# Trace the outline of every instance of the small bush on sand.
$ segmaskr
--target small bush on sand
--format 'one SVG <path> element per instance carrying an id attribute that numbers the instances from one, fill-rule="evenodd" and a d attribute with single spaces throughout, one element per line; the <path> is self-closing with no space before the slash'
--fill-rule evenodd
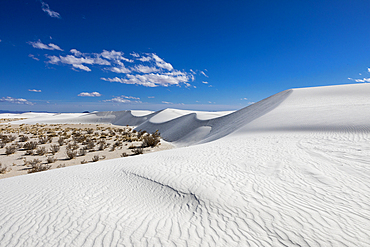
<path id="1" fill-rule="evenodd" d="M 34 161 L 30 161 L 31 169 L 27 171 L 29 172 L 27 173 L 32 173 L 48 170 L 51 168 L 51 165 L 41 164 L 41 161 L 37 159 L 32 160 Z"/>
<path id="2" fill-rule="evenodd" d="M 17 146 L 15 145 L 10 145 L 12 146 L 7 146 L 6 149 L 5 154 L 7 155 L 14 154 L 16 152 L 17 148 Z"/>
<path id="3" fill-rule="evenodd" d="M 34 155 L 34 151 L 32 150 L 26 150 L 25 156 L 26 155 Z"/>
<path id="4" fill-rule="evenodd" d="M 100 157 L 99 159 L 99 155 L 95 155 L 92 159 L 93 162 L 95 162 L 99 161 Z"/>
<path id="5" fill-rule="evenodd" d="M 45 147 L 40 147 L 36 150 L 36 154 L 42 156 L 46 154 L 47 152 Z"/>
<path id="6" fill-rule="evenodd" d="M 77 150 L 79 147 L 79 146 L 76 142 L 72 142 L 68 144 L 66 148 L 69 149 L 73 150 Z"/>
<path id="7" fill-rule="evenodd" d="M 20 136 L 19 138 L 19 142 L 24 142 L 28 141 L 29 137 L 27 136 Z"/>
<path id="8" fill-rule="evenodd" d="M 50 146 L 50 152 L 54 155 L 60 150 L 60 146 L 55 144 L 54 144 Z"/>
<path id="9" fill-rule="evenodd" d="M 77 151 L 75 151 L 70 149 L 66 149 L 66 154 L 69 159 L 73 159 L 74 158 L 77 156 Z"/>
<path id="10" fill-rule="evenodd" d="M 0 162 L 0 174 L 4 174 L 10 171 L 11 170 L 10 166 L 9 168 L 5 166 L 3 166 Z"/>
<path id="11" fill-rule="evenodd" d="M 48 156 L 47 161 L 49 163 L 54 163 L 56 159 L 55 160 L 54 156 Z"/>
<path id="12" fill-rule="evenodd" d="M 81 156 L 85 156 L 86 154 L 86 149 L 85 148 L 81 148 L 80 150 L 79 148 L 78 155 Z"/>
<path id="13" fill-rule="evenodd" d="M 59 137 L 58 142 L 59 145 L 62 146 L 64 145 L 64 138 L 63 137 Z"/>
<path id="14" fill-rule="evenodd" d="M 121 154 L 121 157 L 128 157 L 128 154 L 124 152 Z"/>
<path id="15" fill-rule="evenodd" d="M 85 159 L 83 160 L 79 163 L 84 164 L 88 163 Z"/>
<path id="16" fill-rule="evenodd" d="M 62 168 L 65 167 L 65 164 L 60 164 L 56 167 L 58 168 Z"/>
<path id="17" fill-rule="evenodd" d="M 143 136 L 143 142 L 142 146 L 145 147 L 154 147 L 160 143 L 160 134 L 157 129 L 157 131 L 149 135 L 147 135 Z"/>
<path id="18" fill-rule="evenodd" d="M 139 147 L 138 148 L 132 149 L 133 154 L 136 155 L 143 154 L 143 148 Z"/>
<path id="19" fill-rule="evenodd" d="M 28 150 L 33 150 L 37 148 L 38 144 L 37 142 L 31 141 L 29 142 L 28 142 L 23 145 L 23 149 Z"/>

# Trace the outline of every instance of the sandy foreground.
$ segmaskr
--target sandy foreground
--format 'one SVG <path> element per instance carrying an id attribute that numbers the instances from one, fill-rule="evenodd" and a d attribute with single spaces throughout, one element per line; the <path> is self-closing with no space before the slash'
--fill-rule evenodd
<path id="1" fill-rule="evenodd" d="M 34 125 L 20 124 L 11 124 L 15 119 L 2 120 L 8 124 L 0 125 L 0 134 L 12 136 L 16 139 L 12 142 L 0 149 L 0 162 L 3 168 L 7 168 L 3 174 L 0 174 L 0 179 L 16 176 L 28 174 L 32 167 L 26 163 L 35 159 L 40 160 L 42 165 L 50 165 L 49 169 L 53 169 L 95 162 L 93 157 L 99 156 L 98 160 L 105 160 L 121 158 L 123 153 L 127 156 L 135 155 L 131 146 L 140 147 L 142 143 L 141 141 L 123 141 L 119 139 L 120 135 L 118 131 L 109 137 L 109 130 L 116 130 L 120 129 L 131 132 L 134 127 L 117 126 L 109 124 L 40 124 Z M 89 128 L 93 132 L 90 136 L 94 139 L 95 147 L 90 150 L 87 150 L 85 155 L 79 155 L 78 150 L 85 146 L 81 143 L 78 143 L 77 156 L 71 160 L 66 153 L 66 149 L 69 143 L 73 143 L 72 132 L 76 131 L 86 135 Z M 33 149 L 34 155 L 26 155 L 27 151 L 21 148 L 13 154 L 6 155 L 6 148 L 13 144 L 24 144 L 31 141 L 40 143 L 40 138 L 44 138 L 53 133 L 51 141 L 44 144 L 39 144 L 37 148 L 45 148 L 46 153 L 42 155 L 37 155 L 37 149 Z M 172 144 L 166 142 L 162 139 L 159 145 L 152 147 L 143 148 L 143 154 L 174 148 Z M 58 139 L 65 134 L 71 136 L 66 139 L 58 152 L 54 156 L 50 150 L 52 145 L 59 146 Z M 29 140 L 21 142 L 19 140 L 21 136 L 27 136 Z M 47 157 L 54 157 L 56 162 L 48 163 Z M 116 148 L 112 149 L 113 144 L 118 141 L 121 144 Z M 98 143 L 103 139 L 106 143 L 102 146 Z M 31 129 L 36 135 L 30 134 Z"/>
<path id="2" fill-rule="evenodd" d="M 129 111 L 82 114 L 48 114 L 28 113 L 29 118 L 17 121 L 16 124 L 108 123 L 122 126 L 131 125 L 151 133 L 158 129 L 164 139 L 177 147 L 172 149 L 121 158 L 100 161 L 7 178 L 0 180 L 0 246 L 370 246 L 370 84 L 353 84 L 336 86 L 290 89 L 234 112 L 201 112 L 167 109 L 156 112 L 141 112 Z M 22 114 L 16 117 L 26 117 Z"/>

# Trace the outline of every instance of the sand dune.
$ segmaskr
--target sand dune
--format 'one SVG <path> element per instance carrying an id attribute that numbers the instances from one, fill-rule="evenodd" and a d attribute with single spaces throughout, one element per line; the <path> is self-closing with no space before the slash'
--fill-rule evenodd
<path id="1" fill-rule="evenodd" d="M 7 246 L 370 246 L 370 115 L 370 84 L 347 85 L 287 90 L 235 112 L 211 113 L 194 112 L 171 109 L 151 113 L 109 112 L 54 117 L 46 116 L 18 121 L 30 123 L 37 121 L 92 121 L 124 125 L 136 123 L 138 129 L 159 130 L 166 139 L 175 143 L 179 148 L 140 156 L 104 161 L 0 180 L 0 245 Z"/>

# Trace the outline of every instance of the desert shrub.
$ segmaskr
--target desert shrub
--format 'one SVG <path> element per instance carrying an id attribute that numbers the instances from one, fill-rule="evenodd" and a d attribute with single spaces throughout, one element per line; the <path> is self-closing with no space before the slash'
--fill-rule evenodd
<path id="1" fill-rule="evenodd" d="M 7 155 L 14 154 L 16 152 L 17 148 L 17 146 L 15 145 L 10 145 L 12 146 L 7 146 L 6 149 L 5 154 Z"/>
<path id="2" fill-rule="evenodd" d="M 85 156 L 86 154 L 86 149 L 84 148 L 80 148 L 82 149 L 79 149 L 78 155 L 81 156 Z"/>
<path id="3" fill-rule="evenodd" d="M 50 146 L 50 152 L 54 155 L 60 150 L 60 146 L 55 144 L 54 144 Z"/>
<path id="4" fill-rule="evenodd" d="M 104 155 L 102 155 L 101 159 L 105 159 L 107 157 Z"/>
<path id="5" fill-rule="evenodd" d="M 145 147 L 154 147 L 160 143 L 160 136 L 158 132 L 158 129 L 157 131 L 150 135 L 146 135 L 143 137 L 143 141 L 142 146 Z"/>
<path id="6" fill-rule="evenodd" d="M 65 167 L 65 164 L 60 164 L 56 167 L 58 168 L 62 168 Z"/>
<path id="7" fill-rule="evenodd" d="M 132 151 L 134 155 L 144 154 L 143 153 L 143 148 L 139 147 L 132 150 Z"/>
<path id="8" fill-rule="evenodd" d="M 85 159 L 83 160 L 79 163 L 84 164 L 88 163 Z"/>
<path id="9" fill-rule="evenodd" d="M 30 162 L 31 168 L 29 171 L 28 169 L 28 173 L 32 173 L 39 172 L 43 171 L 48 170 L 51 168 L 51 165 L 41 164 L 41 161 L 37 159 L 34 160 Z"/>
<path id="10" fill-rule="evenodd" d="M 16 136 L 9 136 L 9 138 L 10 142 L 14 141 L 16 138 Z"/>
<path id="11" fill-rule="evenodd" d="M 128 157 L 128 154 L 124 152 L 121 154 L 121 157 Z"/>
<path id="12" fill-rule="evenodd" d="M 68 144 L 66 148 L 69 149 L 73 150 L 77 150 L 79 147 L 77 143 L 76 142 L 72 142 Z"/>
<path id="13" fill-rule="evenodd" d="M 139 130 L 137 133 L 139 139 L 143 138 L 141 137 L 143 136 L 147 133 L 144 129 L 144 131 Z"/>
<path id="14" fill-rule="evenodd" d="M 93 162 L 95 162 L 99 161 L 99 155 L 95 155 L 92 159 Z"/>
<path id="15" fill-rule="evenodd" d="M 66 154 L 69 159 L 72 159 L 76 157 L 77 156 L 77 152 L 73 150 L 69 149 L 66 149 Z"/>
<path id="16" fill-rule="evenodd" d="M 47 137 L 40 137 L 39 140 L 39 144 L 45 144 L 49 142 L 49 138 Z"/>
<path id="17" fill-rule="evenodd" d="M 136 147 L 136 146 L 132 144 L 127 148 L 130 149 L 135 149 Z"/>
<path id="18" fill-rule="evenodd" d="M 94 129 L 89 128 L 86 130 L 86 133 L 90 135 L 91 133 L 92 135 L 94 131 L 92 130 Z"/>
<path id="19" fill-rule="evenodd" d="M 26 150 L 25 156 L 26 155 L 33 155 L 34 153 L 34 151 L 32 150 Z"/>
<path id="20" fill-rule="evenodd" d="M 23 149 L 28 150 L 32 150 L 37 148 L 38 144 L 37 142 L 31 141 L 29 142 L 28 142 L 23 145 Z"/>
<path id="21" fill-rule="evenodd" d="M 14 139 L 15 141 L 15 138 L 13 139 L 14 136 L 12 136 L 2 135 L 1 133 L 0 138 L 1 142 L 5 144 L 13 141 Z"/>
<path id="22" fill-rule="evenodd" d="M 89 140 L 86 140 L 86 146 L 87 150 L 91 150 L 94 149 L 95 145 L 94 141 L 91 140 L 91 139 L 87 139 Z"/>
<path id="23" fill-rule="evenodd" d="M 25 163 L 27 162 L 27 166 L 28 165 L 33 166 L 37 164 L 41 163 L 41 160 L 37 159 L 35 159 L 28 161 L 28 163 L 26 160 Z"/>
<path id="24" fill-rule="evenodd" d="M 53 157 L 55 156 L 48 156 L 47 161 L 49 163 L 53 163 L 57 160 Z"/>
<path id="25" fill-rule="evenodd" d="M 7 167 L 2 165 L 0 162 L 0 174 L 5 174 L 7 171 Z"/>
<path id="26" fill-rule="evenodd" d="M 64 144 L 64 138 L 63 137 L 59 137 L 58 140 L 58 144 L 61 146 L 65 145 Z"/>
<path id="27" fill-rule="evenodd" d="M 46 154 L 47 152 L 45 147 L 39 147 L 38 149 L 37 147 L 36 154 L 42 156 Z"/>
<path id="28" fill-rule="evenodd" d="M 19 138 L 19 142 L 24 142 L 28 141 L 29 137 L 27 136 L 20 136 Z"/>
<path id="29" fill-rule="evenodd" d="M 98 149 L 99 150 L 104 150 L 104 148 L 105 148 L 107 144 L 105 140 L 101 140 L 97 143 L 99 144 Z"/>
<path id="30" fill-rule="evenodd" d="M 6 143 L 0 142 L 0 148 L 4 148 L 6 145 Z"/>

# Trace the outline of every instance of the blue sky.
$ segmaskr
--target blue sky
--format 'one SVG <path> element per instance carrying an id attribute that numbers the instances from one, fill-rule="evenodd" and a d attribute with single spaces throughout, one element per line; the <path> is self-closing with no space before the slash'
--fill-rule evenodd
<path id="1" fill-rule="evenodd" d="M 369 82 L 370 50 L 370 1 L 283 1 L 244 1 L 240 0 L 224 1 L 108 1 L 2 0 L 0 4 L 0 110 L 71 112 L 139 109 L 156 110 L 167 108 L 174 108 L 198 110 L 235 110 L 289 88 Z"/>

